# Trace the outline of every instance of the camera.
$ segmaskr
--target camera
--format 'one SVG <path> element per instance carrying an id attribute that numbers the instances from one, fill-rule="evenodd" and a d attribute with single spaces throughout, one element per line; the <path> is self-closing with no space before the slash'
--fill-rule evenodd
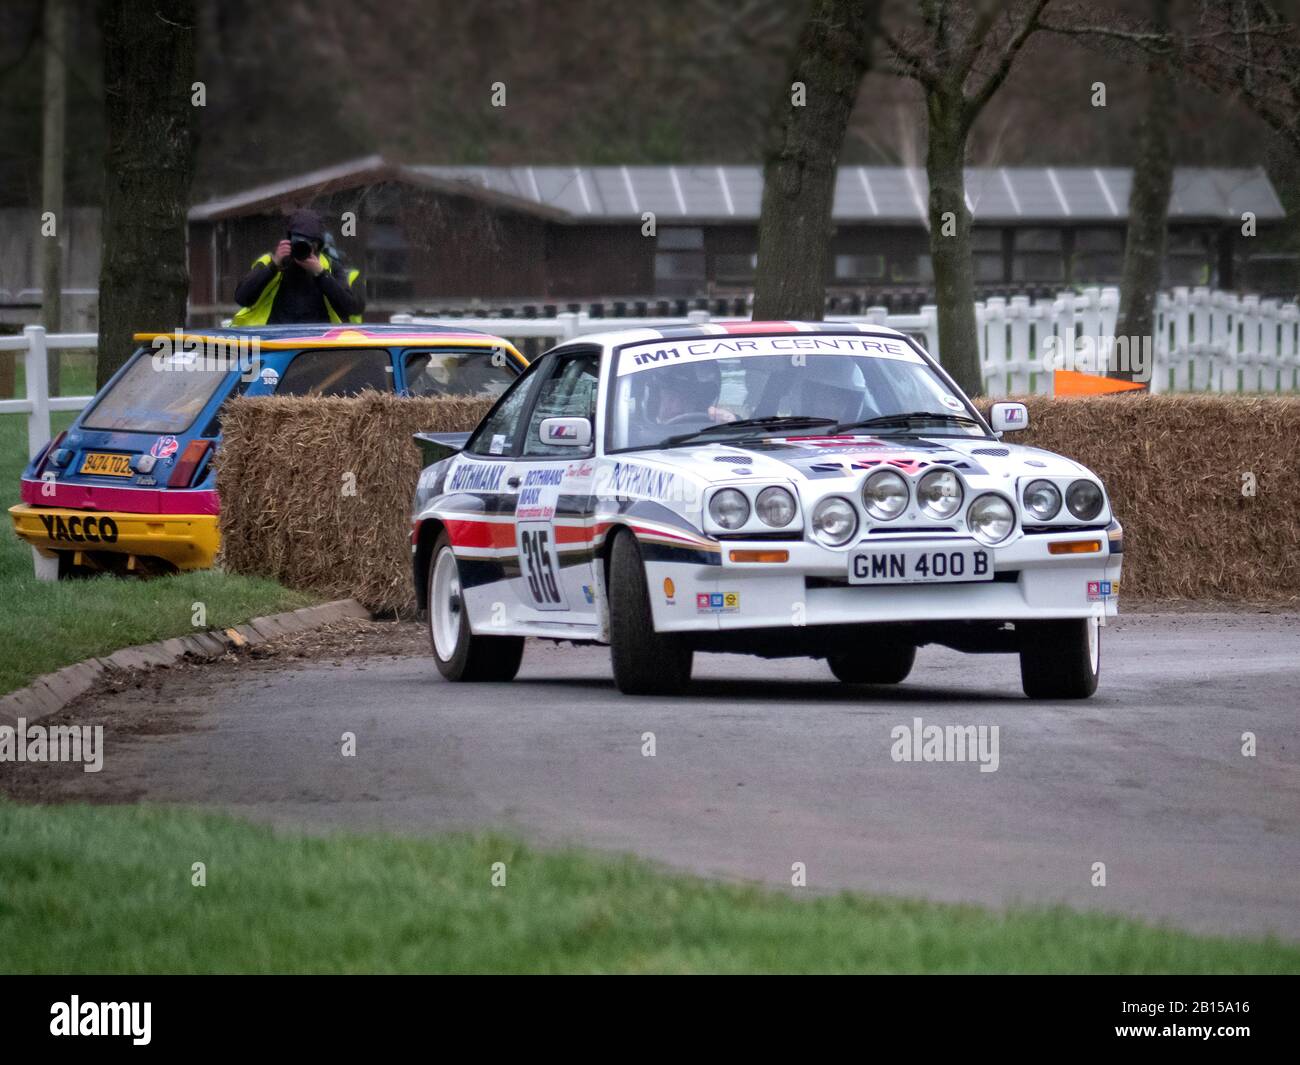
<path id="1" fill-rule="evenodd" d="M 300 236 L 291 235 L 291 257 L 296 261 L 302 261 L 312 256 L 312 242 L 307 239 Z"/>

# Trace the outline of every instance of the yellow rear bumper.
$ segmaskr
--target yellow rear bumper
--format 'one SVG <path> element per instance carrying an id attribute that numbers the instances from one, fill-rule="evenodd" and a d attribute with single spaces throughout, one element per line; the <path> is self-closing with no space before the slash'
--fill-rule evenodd
<path id="1" fill-rule="evenodd" d="M 183 570 L 208 568 L 212 565 L 220 543 L 218 515 L 149 514 L 34 507 L 28 504 L 19 504 L 9 509 L 16 535 L 48 557 L 64 552 L 102 552 L 162 559 Z"/>

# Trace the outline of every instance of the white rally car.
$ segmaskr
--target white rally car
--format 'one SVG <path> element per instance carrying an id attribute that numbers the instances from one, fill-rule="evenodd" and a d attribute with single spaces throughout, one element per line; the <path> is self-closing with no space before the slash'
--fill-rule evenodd
<path id="1" fill-rule="evenodd" d="M 935 642 L 967 652 L 1018 652 L 1024 692 L 1034 698 L 1087 698 L 1097 687 L 1103 618 L 1116 615 L 1123 537 L 1098 477 L 1078 463 L 1050 452 L 1002 443 L 1002 434 L 1028 424 L 1023 404 L 995 403 L 987 424 L 942 368 L 906 335 L 879 326 L 745 322 L 611 333 L 568 341 L 533 362 L 471 434 L 418 434 L 428 459 L 415 498 L 412 538 L 417 599 L 427 611 L 437 668 L 450 680 L 510 680 L 518 671 L 525 637 L 611 644 L 616 685 L 625 693 L 672 693 L 687 686 L 696 650 L 826 658 L 835 677 L 848 683 L 895 684 L 908 676 L 918 646 Z"/>

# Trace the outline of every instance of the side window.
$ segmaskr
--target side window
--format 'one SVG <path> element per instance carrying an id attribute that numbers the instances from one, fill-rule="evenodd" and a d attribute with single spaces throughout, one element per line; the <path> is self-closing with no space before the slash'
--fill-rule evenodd
<path id="1" fill-rule="evenodd" d="M 524 441 L 523 455 L 532 456 L 572 456 L 580 452 L 576 449 L 543 442 L 538 435 L 541 423 L 545 418 L 560 417 L 583 417 L 593 422 L 593 439 L 599 367 L 599 353 L 594 350 L 558 357 L 553 371 L 541 385 L 536 404 L 533 409 Z"/>
<path id="2" fill-rule="evenodd" d="M 406 391 L 413 396 L 427 396 L 450 395 L 455 396 L 486 395 L 496 398 L 503 394 L 517 375 L 513 365 L 499 360 L 497 352 L 481 348 L 468 350 L 442 350 L 413 352 L 405 354 L 405 369 Z"/>
<path id="3" fill-rule="evenodd" d="M 483 455 L 514 455 L 523 424 L 523 417 L 539 373 L 544 371 L 544 363 L 539 362 L 518 378 L 475 431 L 465 450 L 470 454 Z"/>
<path id="4" fill-rule="evenodd" d="M 393 389 L 392 370 L 389 351 L 385 348 L 359 348 L 355 349 L 327 349 L 302 352 L 294 358 L 282 374 L 276 394 L 295 396 L 353 396 L 366 389 L 387 392 Z"/>

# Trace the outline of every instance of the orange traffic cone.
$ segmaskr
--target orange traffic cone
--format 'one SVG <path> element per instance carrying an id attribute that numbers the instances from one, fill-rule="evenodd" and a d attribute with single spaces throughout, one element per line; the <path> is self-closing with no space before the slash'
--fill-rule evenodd
<path id="1" fill-rule="evenodd" d="M 1148 389 L 1146 384 L 1111 378 L 1097 374 L 1067 370 L 1055 370 L 1053 376 L 1053 392 L 1055 396 L 1086 396 L 1144 390 Z"/>

